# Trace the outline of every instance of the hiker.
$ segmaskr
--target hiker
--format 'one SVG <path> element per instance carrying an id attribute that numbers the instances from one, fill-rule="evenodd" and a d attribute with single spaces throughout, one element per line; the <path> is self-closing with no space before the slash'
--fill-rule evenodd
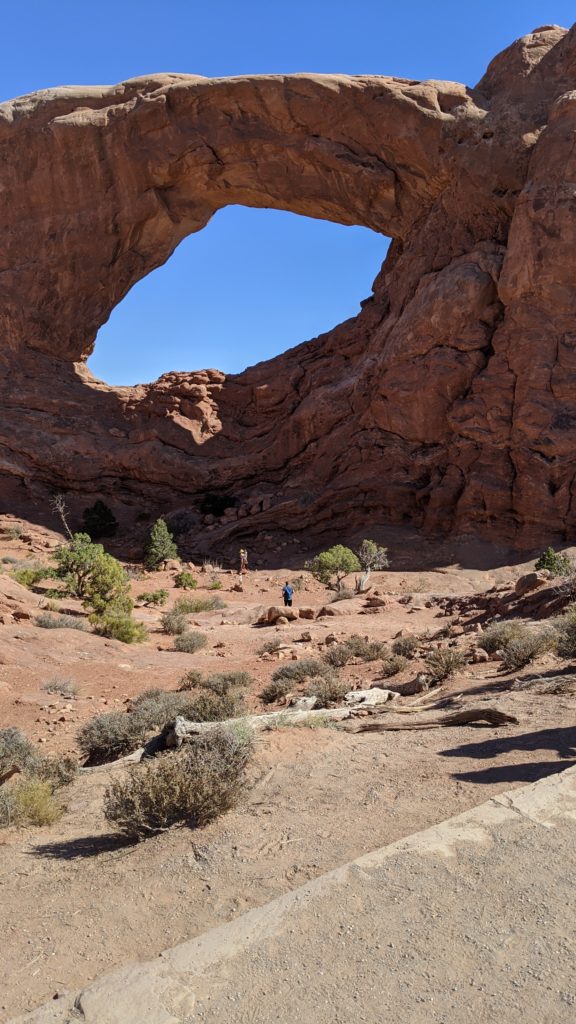
<path id="1" fill-rule="evenodd" d="M 240 559 L 240 567 L 239 571 L 241 575 L 243 571 L 247 571 L 248 565 L 248 558 L 247 549 L 241 548 L 239 553 Z"/>
<path id="2" fill-rule="evenodd" d="M 293 588 L 287 580 L 282 592 L 284 601 L 284 607 L 292 607 Z"/>

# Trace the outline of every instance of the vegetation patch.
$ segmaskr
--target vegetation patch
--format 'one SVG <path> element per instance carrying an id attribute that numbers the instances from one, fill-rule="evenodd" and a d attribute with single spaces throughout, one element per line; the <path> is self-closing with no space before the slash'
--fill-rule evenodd
<path id="1" fill-rule="evenodd" d="M 408 659 L 401 655 L 395 654 L 388 657 L 383 660 L 380 674 L 382 678 L 389 678 L 400 673 L 406 668 L 409 663 Z"/>
<path id="2" fill-rule="evenodd" d="M 107 820 L 132 841 L 138 841 L 176 825 L 185 825 L 193 829 L 205 825 L 235 805 L 245 785 L 245 772 L 253 749 L 251 739 L 235 730 L 215 729 L 209 733 L 195 738 L 179 753 L 160 756 L 153 763 L 135 768 L 127 781 L 114 781 L 105 793 L 104 810 Z"/>
<path id="3" fill-rule="evenodd" d="M 175 638 L 174 645 L 174 649 L 179 652 L 186 653 L 194 653 L 206 646 L 207 642 L 207 636 L 201 632 L 196 630 L 187 630 Z"/>
<path id="4" fill-rule="evenodd" d="M 419 638 L 416 635 L 409 634 L 397 638 L 392 645 L 392 654 L 406 658 L 413 658 L 420 644 Z"/>
<path id="5" fill-rule="evenodd" d="M 426 659 L 426 663 L 427 669 L 431 676 L 434 682 L 439 682 L 445 680 L 462 670 L 466 663 L 466 659 L 463 653 L 454 648 L 442 648 L 429 653 Z"/>
<path id="6" fill-rule="evenodd" d="M 49 629 L 60 629 L 64 628 L 85 631 L 87 627 L 85 620 L 78 616 L 63 614 L 54 614 L 47 611 L 43 611 L 34 620 L 36 626 Z"/>

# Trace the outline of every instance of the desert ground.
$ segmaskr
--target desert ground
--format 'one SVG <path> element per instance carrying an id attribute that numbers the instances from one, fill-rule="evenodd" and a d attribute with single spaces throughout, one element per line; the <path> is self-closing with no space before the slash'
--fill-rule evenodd
<path id="1" fill-rule="evenodd" d="M 76 629 L 42 629 L 35 621 L 50 599 L 61 613 L 84 615 L 79 601 L 21 587 L 11 576 L 12 566 L 46 560 L 64 537 L 55 530 L 0 516 L 0 728 L 18 727 L 44 754 L 73 756 L 82 767 L 73 783 L 61 791 L 65 810 L 60 820 L 46 827 L 5 828 L 0 831 L 0 885 L 5 924 L 0 956 L 5 984 L 0 1009 L 2 1022 L 119 965 L 146 958 L 265 902 L 342 863 L 481 803 L 489 796 L 562 770 L 576 763 L 576 676 L 570 663 L 549 652 L 519 670 L 506 671 L 501 660 L 480 660 L 477 641 L 495 616 L 538 623 L 560 612 L 568 599 L 561 581 L 543 576 L 526 590 L 520 581 L 534 569 L 534 560 L 450 557 L 426 542 L 410 551 L 393 536 L 389 570 L 372 573 L 370 594 L 330 603 L 331 593 L 304 570 L 296 555 L 271 554 L 274 568 L 257 568 L 245 574 L 239 590 L 237 567 L 232 562 L 193 567 L 198 595 L 213 592 L 215 579 L 225 607 L 190 616 L 190 624 L 207 635 L 207 646 L 193 654 L 179 653 L 161 625 L 163 609 L 141 606 L 137 595 L 160 588 L 168 590 L 168 608 L 183 593 L 174 586 L 176 566 L 152 574 L 132 569 L 135 616 L 149 630 L 145 643 L 125 644 Z M 462 669 L 429 692 L 399 697 L 377 717 L 383 731 L 360 732 L 364 717 L 313 727 L 292 727 L 284 718 L 258 735 L 244 793 L 238 806 L 202 829 L 175 828 L 136 844 L 128 844 L 103 815 L 103 794 L 110 781 L 137 769 L 123 762 L 85 767 L 76 739 L 78 729 L 97 713 L 129 709 L 132 701 L 151 686 L 171 691 L 192 667 L 206 674 L 243 669 L 253 678 L 244 699 L 249 713 L 280 710 L 300 692 L 266 706 L 259 695 L 279 665 L 322 656 L 352 634 L 388 644 L 407 633 L 421 638 L 417 654 L 394 679 L 381 679 L 381 661 L 352 660 L 338 671 L 350 690 L 409 683 L 424 669 L 426 652 L 449 645 L 466 655 Z M 518 721 L 501 727 L 478 723 L 450 728 L 427 726 L 435 713 L 406 715 L 397 710 L 434 698 L 454 698 L 454 708 L 495 708 Z M 313 616 L 278 625 L 258 625 L 260 616 L 280 601 L 284 580 L 299 579 L 293 610 L 311 609 Z M 47 690 L 67 680 L 77 692 L 66 697 Z M 269 639 L 280 642 L 276 653 L 258 653 Z"/>

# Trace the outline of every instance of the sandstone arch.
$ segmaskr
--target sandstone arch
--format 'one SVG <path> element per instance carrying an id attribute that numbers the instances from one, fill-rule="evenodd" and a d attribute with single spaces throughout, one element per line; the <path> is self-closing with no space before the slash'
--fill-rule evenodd
<path id="1" fill-rule="evenodd" d="M 175 504 L 206 489 L 228 489 L 249 502 L 262 491 L 273 494 L 275 525 L 324 528 L 406 518 L 434 530 L 479 529 L 525 545 L 546 534 L 571 535 L 573 528 L 574 331 L 572 138 L 576 101 L 576 32 L 548 26 L 537 30 L 497 57 L 475 90 L 455 83 L 305 75 L 212 80 L 163 74 L 107 88 L 69 88 L 34 94 L 0 106 L 0 359 L 5 371 L 0 394 L 0 471 L 32 496 L 55 486 L 83 492 L 116 493 L 117 500 Z M 323 337 L 229 379 L 214 371 L 163 376 L 154 386 L 110 389 L 94 381 L 83 365 L 99 327 L 133 283 L 167 259 L 182 237 L 202 228 L 215 210 L 231 203 L 271 207 L 373 228 L 395 238 L 371 299 L 358 317 Z M 228 527 L 250 530 L 267 524 L 265 514 Z"/>

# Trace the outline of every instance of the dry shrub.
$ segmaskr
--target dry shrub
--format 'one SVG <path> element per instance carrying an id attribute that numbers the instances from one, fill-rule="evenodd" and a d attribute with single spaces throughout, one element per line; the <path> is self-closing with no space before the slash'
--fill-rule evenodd
<path id="1" fill-rule="evenodd" d="M 273 680 L 273 679 L 262 688 L 260 694 L 260 698 L 263 703 L 268 704 L 276 703 L 286 696 L 292 688 L 292 684 L 290 680 L 286 679 Z"/>
<path id="2" fill-rule="evenodd" d="M 439 682 L 449 678 L 462 669 L 466 663 L 466 659 L 463 653 L 455 649 L 447 648 L 443 648 L 431 652 L 426 659 L 426 663 L 428 671 L 435 682 Z"/>
<path id="3" fill-rule="evenodd" d="M 216 595 L 214 596 L 196 597 L 184 596 L 177 599 L 173 607 L 174 611 L 185 615 L 190 614 L 196 614 L 225 608 L 226 604 L 220 596 Z"/>
<path id="4" fill-rule="evenodd" d="M 309 679 L 316 676 L 329 675 L 330 671 L 325 663 L 315 659 L 307 658 L 286 664 L 275 670 L 272 676 L 272 681 L 277 682 L 282 681 L 286 681 L 291 685 L 296 685 L 304 683 Z"/>
<path id="5" fill-rule="evenodd" d="M 392 656 L 385 658 L 382 665 L 380 674 L 382 678 L 389 678 L 403 671 L 408 666 L 408 659 L 401 655 L 392 655 Z"/>
<path id="6" fill-rule="evenodd" d="M 208 690 L 220 697 L 226 696 L 232 692 L 241 690 L 245 690 L 252 685 L 254 681 L 252 676 L 247 672 L 239 670 L 218 673 L 202 678 L 197 685 L 201 688 Z"/>
<path id="7" fill-rule="evenodd" d="M 283 645 L 283 641 L 277 638 L 270 640 L 266 641 L 256 652 L 258 655 L 262 655 L 266 653 L 272 654 L 277 652 Z"/>
<path id="8" fill-rule="evenodd" d="M 316 708 L 326 708 L 343 700 L 344 696 L 349 691 L 349 685 L 345 682 L 341 680 L 335 675 L 318 676 L 311 679 L 306 689 L 306 694 L 317 698 Z"/>
<path id="9" fill-rule="evenodd" d="M 333 603 L 338 602 L 343 600 L 347 600 L 355 597 L 355 591 L 345 586 L 341 586 L 329 597 L 329 603 Z"/>
<path id="10" fill-rule="evenodd" d="M 505 651 L 508 645 L 516 638 L 522 634 L 526 627 L 524 623 L 517 620 L 507 621 L 496 622 L 486 628 L 478 639 L 478 646 L 485 650 L 488 654 L 492 654 L 500 650 Z"/>
<path id="11" fill-rule="evenodd" d="M 37 760 L 37 752 L 31 742 L 15 727 L 0 729 L 0 781 L 14 770 L 23 771 Z"/>
<path id="12" fill-rule="evenodd" d="M 56 629 L 64 628 L 85 631 L 87 627 L 85 621 L 81 618 L 73 615 L 65 614 L 55 615 L 45 610 L 39 614 L 34 621 L 36 625 L 43 628 Z"/>
<path id="13" fill-rule="evenodd" d="M 324 656 L 324 660 L 333 667 L 341 667 L 347 664 L 354 658 L 367 662 L 372 662 L 384 656 L 386 649 L 385 644 L 375 641 L 371 641 L 356 634 L 354 634 L 342 642 L 332 646 Z"/>
<path id="14" fill-rule="evenodd" d="M 392 650 L 393 654 L 406 658 L 413 658 L 417 649 L 420 644 L 419 637 L 409 634 L 398 638 L 392 643 Z"/>
<path id="15" fill-rule="evenodd" d="M 163 613 L 161 620 L 161 625 L 164 632 L 169 635 L 179 635 L 187 631 L 188 625 L 185 616 L 182 612 L 172 609 Z"/>
<path id="16" fill-rule="evenodd" d="M 98 715 L 83 725 L 77 733 L 77 740 L 79 748 L 90 764 L 100 764 L 115 760 L 123 755 L 131 753 L 141 745 L 145 737 L 146 730 L 138 714 L 122 712 L 111 712 Z"/>
<path id="17" fill-rule="evenodd" d="M 107 820 L 131 840 L 138 841 L 178 824 L 194 828 L 203 826 L 235 805 L 243 789 L 246 768 L 253 749 L 251 739 L 235 730 L 216 729 L 190 741 L 180 753 L 162 755 L 152 763 L 134 769 L 126 781 L 113 781 L 105 793 L 104 810 Z"/>
<path id="18" fill-rule="evenodd" d="M 174 649 L 179 652 L 188 653 L 194 653 L 207 645 L 207 636 L 197 630 L 187 630 L 176 638 L 174 644 Z"/>
<path id="19" fill-rule="evenodd" d="M 63 697 L 68 698 L 75 697 L 78 693 L 78 686 L 70 679 L 59 677 L 55 677 L 42 684 L 42 690 L 50 694 L 57 694 Z"/>
<path id="20" fill-rule="evenodd" d="M 567 609 L 565 614 L 555 620 L 554 625 L 556 636 L 557 652 L 560 657 L 564 659 L 571 660 L 576 657 L 576 604 L 571 604 Z"/>
<path id="21" fill-rule="evenodd" d="M 34 777 L 25 776 L 13 784 L 0 786 L 0 826 L 6 827 L 11 826 L 34 825 L 39 826 L 51 824 L 58 820 L 64 810 L 54 794 L 53 788 L 50 782 Z"/>
<path id="22" fill-rule="evenodd" d="M 508 642 L 504 650 L 503 661 L 503 666 L 506 670 L 511 671 L 525 667 L 538 657 L 555 647 L 557 640 L 557 635 L 554 630 L 547 628 L 535 630 L 525 627 L 515 637 Z"/>

